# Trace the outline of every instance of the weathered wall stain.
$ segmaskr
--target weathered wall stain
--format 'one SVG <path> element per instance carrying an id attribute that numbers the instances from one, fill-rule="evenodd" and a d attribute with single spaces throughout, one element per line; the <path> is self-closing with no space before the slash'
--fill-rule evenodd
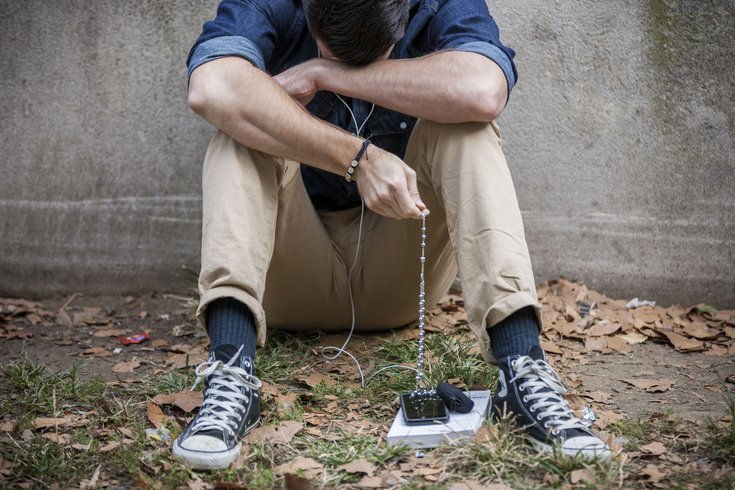
<path id="1" fill-rule="evenodd" d="M 527 1 L 493 0 L 491 4 L 505 41 L 517 50 L 520 79 L 501 122 L 508 161 L 516 183 L 538 280 L 567 275 L 617 297 L 638 296 L 666 302 L 708 301 L 723 306 L 735 306 L 735 106 L 735 3 L 729 0 Z M 180 267 L 197 268 L 200 237 L 200 167 L 212 130 L 186 108 L 185 57 L 203 22 L 214 15 L 217 0 L 142 0 L 135 2 L 65 0 L 60 2 L 0 0 L 0 78 L 4 90 L 0 91 L 0 294 L 45 295 L 82 291 L 90 293 L 186 289 L 192 285 Z"/>

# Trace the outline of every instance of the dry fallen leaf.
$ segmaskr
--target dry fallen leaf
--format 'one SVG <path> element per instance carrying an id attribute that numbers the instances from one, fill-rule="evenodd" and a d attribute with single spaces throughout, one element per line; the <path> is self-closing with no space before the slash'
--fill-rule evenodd
<path id="1" fill-rule="evenodd" d="M 294 473 L 286 473 L 284 476 L 284 486 L 285 490 L 315 490 L 314 486 L 309 479 L 300 476 Z"/>
<path id="2" fill-rule="evenodd" d="M 629 345 L 624 339 L 619 336 L 606 337 L 606 347 L 621 353 L 628 353 L 632 350 Z"/>
<path id="3" fill-rule="evenodd" d="M 647 478 L 647 481 L 651 483 L 657 483 L 666 477 L 666 473 L 659 467 L 653 464 L 649 464 L 641 470 L 640 470 L 638 474 Z"/>
<path id="4" fill-rule="evenodd" d="M 94 337 L 117 337 L 129 333 L 129 329 L 102 329 L 104 330 L 99 330 L 94 333 Z"/>
<path id="5" fill-rule="evenodd" d="M 541 340 L 540 344 L 545 353 L 559 354 L 563 353 L 561 349 L 559 348 L 557 344 L 550 340 Z"/>
<path id="6" fill-rule="evenodd" d="M 3 420 L 0 424 L 0 432 L 10 432 L 14 431 L 17 423 L 15 420 L 11 419 L 5 419 L 7 420 Z"/>
<path id="7" fill-rule="evenodd" d="M 593 473 L 586 469 L 578 469 L 571 472 L 570 478 L 571 484 L 577 484 L 581 482 L 589 484 L 595 484 L 596 479 Z"/>
<path id="8" fill-rule="evenodd" d="M 190 366 L 195 366 L 207 360 L 208 356 L 206 353 L 202 352 L 193 352 L 177 354 L 175 353 L 170 354 L 165 358 L 165 362 L 170 365 L 175 369 L 179 369 Z"/>
<path id="9" fill-rule="evenodd" d="M 385 483 L 381 477 L 374 476 L 374 477 L 369 476 L 365 476 L 355 485 L 359 488 L 385 488 Z"/>
<path id="10" fill-rule="evenodd" d="M 92 476 L 89 480 L 82 480 L 79 486 L 81 489 L 92 488 L 97 488 L 98 484 L 102 465 L 100 463 L 96 468 Z"/>
<path id="11" fill-rule="evenodd" d="M 705 351 L 705 355 L 714 356 L 723 356 L 728 354 L 729 350 L 725 347 L 720 345 L 715 344 L 711 344 L 713 345 L 710 345 L 709 350 Z"/>
<path id="12" fill-rule="evenodd" d="M 321 474 L 324 469 L 324 465 L 311 458 L 298 457 L 287 463 L 277 466 L 274 470 L 276 474 L 295 474 L 299 472 L 310 478 L 314 478 L 320 474 Z"/>
<path id="13" fill-rule="evenodd" d="M 648 338 L 647 336 L 637 332 L 630 332 L 618 337 L 621 338 L 627 342 L 627 343 L 632 345 L 636 344 L 640 344 L 646 341 Z"/>
<path id="14" fill-rule="evenodd" d="M 201 406 L 203 399 L 203 393 L 199 391 L 193 391 L 186 389 L 180 392 L 169 394 L 160 394 L 155 396 L 152 401 L 160 405 L 174 405 L 188 413 Z"/>
<path id="15" fill-rule="evenodd" d="M 613 422 L 623 420 L 626 416 L 611 411 L 603 410 L 596 410 L 596 414 L 598 418 L 593 425 L 599 429 L 603 429 L 609 424 Z"/>
<path id="16" fill-rule="evenodd" d="M 709 327 L 707 324 L 701 321 L 695 321 L 684 326 L 683 331 L 691 337 L 701 340 L 711 340 L 717 338 L 722 332 L 721 330 Z"/>
<path id="17" fill-rule="evenodd" d="M 593 336 L 603 336 L 610 335 L 614 333 L 620 329 L 622 325 L 618 323 L 613 323 L 609 321 L 605 320 L 592 326 L 587 332 L 588 335 Z"/>
<path id="18" fill-rule="evenodd" d="M 296 405 L 297 393 L 292 391 L 290 392 L 286 392 L 284 393 L 280 392 L 276 394 L 276 410 L 279 415 L 284 415 L 288 414 L 292 412 L 296 409 Z"/>
<path id="19" fill-rule="evenodd" d="M 659 333 L 663 333 L 677 350 L 681 352 L 686 352 L 704 350 L 705 348 L 703 342 L 695 339 L 688 338 L 669 330 L 663 330 Z"/>
<path id="20" fill-rule="evenodd" d="M 266 443 L 275 444 L 289 444 L 296 433 L 298 433 L 303 427 L 303 423 L 292 421 L 285 421 L 278 424 L 258 427 L 249 433 L 244 439 L 245 443 L 252 444 Z"/>
<path id="21" fill-rule="evenodd" d="M 120 362 L 113 366 L 112 371 L 116 373 L 131 373 L 141 365 L 137 360 L 133 360 L 128 362 Z"/>
<path id="22" fill-rule="evenodd" d="M 56 321 L 60 324 L 64 326 L 70 327 L 73 326 L 72 320 L 66 312 L 62 310 L 56 315 Z"/>
<path id="23" fill-rule="evenodd" d="M 655 322 L 660 319 L 660 315 L 649 307 L 643 307 L 634 310 L 634 316 L 638 319 L 646 323 L 651 324 Z"/>
<path id="24" fill-rule="evenodd" d="M 69 434 L 46 433 L 41 436 L 50 441 L 60 445 L 68 445 L 71 441 L 73 437 Z"/>
<path id="25" fill-rule="evenodd" d="M 454 483 L 450 486 L 448 490 L 512 490 L 510 487 L 502 483 L 494 483 L 487 485 L 475 480 L 465 480 L 461 482 Z M 546 482 L 546 477 L 543 481 Z M 557 480 L 558 482 L 558 475 Z"/>
<path id="26" fill-rule="evenodd" d="M 414 472 L 415 475 L 426 476 L 435 475 L 443 472 L 444 470 L 442 468 L 428 467 L 424 466 L 417 469 Z"/>
<path id="27" fill-rule="evenodd" d="M 277 396 L 280 391 L 278 387 L 266 381 L 262 381 L 261 391 L 261 395 L 268 397 L 273 397 Z"/>
<path id="28" fill-rule="evenodd" d="M 666 447 L 662 443 L 658 442 L 654 442 L 640 447 L 640 450 L 644 453 L 650 454 L 656 456 L 658 456 L 666 453 L 667 451 Z"/>
<path id="29" fill-rule="evenodd" d="M 623 382 L 644 390 L 649 393 L 664 392 L 670 389 L 676 382 L 675 380 L 669 379 L 650 380 L 642 379 L 622 379 Z"/>
<path id="30" fill-rule="evenodd" d="M 338 383 L 334 379 L 327 375 L 319 373 L 315 373 L 308 375 L 302 375 L 296 376 L 296 379 L 303 382 L 309 386 L 314 387 L 321 383 L 323 383 L 328 387 L 334 386 Z"/>
<path id="31" fill-rule="evenodd" d="M 108 350 L 103 347 L 93 347 L 85 350 L 81 352 L 80 356 L 87 357 L 102 357 L 111 356 L 112 352 Z"/>
<path id="32" fill-rule="evenodd" d="M 164 415 L 160 407 L 152 401 L 147 401 L 147 416 L 149 420 L 156 428 L 160 428 L 164 426 Z"/>
<path id="33" fill-rule="evenodd" d="M 74 419 L 70 417 L 53 418 L 37 417 L 34 422 L 34 426 L 36 429 L 40 429 L 52 427 L 63 426 L 73 421 Z"/>
<path id="34" fill-rule="evenodd" d="M 559 482 L 560 478 L 560 476 L 554 473 L 553 473 L 548 472 L 544 474 L 543 483 L 550 487 L 555 486 Z"/>
<path id="35" fill-rule="evenodd" d="M 610 393 L 599 391 L 595 391 L 583 394 L 582 397 L 587 398 L 597 403 L 604 404 L 611 404 L 613 395 Z"/>
<path id="36" fill-rule="evenodd" d="M 605 348 L 605 339 L 601 337 L 588 337 L 585 341 L 585 349 L 587 352 L 598 351 L 603 351 Z"/>
<path id="37" fill-rule="evenodd" d="M 215 487 L 212 485 L 199 479 L 194 480 L 190 480 L 186 483 L 189 490 L 213 490 Z"/>
<path id="38" fill-rule="evenodd" d="M 102 452 L 108 452 L 112 451 L 120 446 L 121 443 L 118 441 L 111 441 L 98 449 Z"/>
<path id="39" fill-rule="evenodd" d="M 369 476 L 373 476 L 376 469 L 374 465 L 366 460 L 362 458 L 342 465 L 337 468 L 339 470 L 345 471 L 348 473 L 364 473 Z"/>

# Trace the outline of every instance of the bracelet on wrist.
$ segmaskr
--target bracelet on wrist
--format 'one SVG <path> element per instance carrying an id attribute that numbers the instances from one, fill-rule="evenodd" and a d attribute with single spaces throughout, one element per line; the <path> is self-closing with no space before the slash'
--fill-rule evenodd
<path id="1" fill-rule="evenodd" d="M 366 153 L 367 149 L 370 144 L 369 138 L 364 140 L 360 149 L 355 157 L 350 164 L 345 175 L 345 180 L 348 182 L 352 182 L 353 175 L 358 167 L 359 163 L 363 156 L 363 154 L 367 160 L 367 155 Z"/>

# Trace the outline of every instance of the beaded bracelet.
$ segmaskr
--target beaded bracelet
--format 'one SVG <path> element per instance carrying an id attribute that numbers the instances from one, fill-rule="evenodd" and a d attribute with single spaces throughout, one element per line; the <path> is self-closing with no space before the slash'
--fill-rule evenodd
<path id="1" fill-rule="evenodd" d="M 359 164 L 359 162 L 364 154 L 367 159 L 366 150 L 370 144 L 370 140 L 365 138 L 360 149 L 348 168 L 344 178 L 348 182 L 352 182 L 353 175 L 355 171 Z"/>

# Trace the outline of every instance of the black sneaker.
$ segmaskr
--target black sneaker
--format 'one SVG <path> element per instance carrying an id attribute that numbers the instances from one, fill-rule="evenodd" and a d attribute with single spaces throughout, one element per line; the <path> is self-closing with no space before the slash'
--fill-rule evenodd
<path id="1" fill-rule="evenodd" d="M 257 425 L 260 419 L 259 379 L 253 375 L 253 364 L 250 358 L 240 356 L 240 351 L 234 345 L 223 345 L 218 347 L 210 355 L 209 361 L 199 365 L 196 370 L 197 378 L 195 385 L 204 379 L 206 383 L 203 402 L 199 412 L 183 433 L 173 442 L 173 457 L 194 469 L 225 469 L 238 459 L 241 446 L 240 439 Z"/>
<path id="2" fill-rule="evenodd" d="M 566 390 L 557 374 L 547 362 L 541 348 L 537 346 L 531 348 L 528 356 L 512 356 L 500 361 L 500 375 L 497 392 L 493 399 L 493 416 L 498 420 L 505 416 L 513 416 L 517 424 L 524 428 L 535 446 L 544 450 L 559 450 L 566 455 L 609 459 L 612 453 L 606 443 L 593 434 L 583 422 L 575 416 L 564 395 Z"/>

